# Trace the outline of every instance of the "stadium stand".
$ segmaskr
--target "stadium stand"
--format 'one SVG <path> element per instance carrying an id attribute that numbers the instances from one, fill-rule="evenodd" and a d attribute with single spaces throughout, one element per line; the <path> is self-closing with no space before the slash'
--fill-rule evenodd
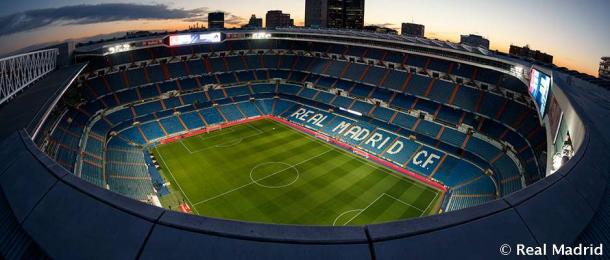
<path id="1" fill-rule="evenodd" d="M 151 258 L 164 256 L 200 258 L 210 252 L 236 257 L 245 254 L 267 257 L 314 257 L 379 259 L 403 257 L 422 249 L 438 249 L 439 241 L 448 242 L 444 250 L 432 250 L 426 257 L 453 258 L 463 256 L 475 246 L 481 257 L 487 259 L 497 256 L 498 236 L 502 236 L 502 243 L 525 244 L 587 242 L 604 235 L 592 224 L 607 223 L 607 214 L 595 212 L 599 205 L 607 205 L 604 195 L 607 163 L 599 153 L 606 147 L 601 126 L 606 126 L 607 117 L 596 121 L 583 116 L 586 132 L 576 156 L 555 174 L 543 179 L 545 162 L 538 162 L 547 146 L 545 128 L 540 126 L 535 106 L 516 98 L 527 90 L 519 79 L 491 69 L 419 55 L 345 44 L 281 40 L 259 41 L 233 40 L 228 44 L 169 48 L 158 47 L 91 59 L 89 71 L 105 71 L 80 77 L 81 88 L 71 88 L 80 100 L 56 105 L 46 131 L 34 143 L 24 130 L 3 142 L 16 156 L 7 156 L 7 149 L 1 150 L 6 162 L 1 172 L 0 212 L 0 223 L 15 236 L 8 241 L 0 236 L 0 244 L 15 243 L 34 255 L 43 251 L 55 258 Z M 258 115 L 272 115 L 306 125 L 290 115 L 306 108 L 332 119 L 325 127 L 309 125 L 313 129 L 334 137 L 447 187 L 448 192 L 442 208 L 447 213 L 427 218 L 361 227 L 340 228 L 272 226 L 200 218 L 148 206 L 102 190 L 107 189 L 137 200 L 148 201 L 157 191 L 143 150 L 168 136 Z M 590 102 L 592 86 L 570 76 L 569 82 L 558 73 L 557 80 L 575 103 L 579 115 L 602 115 L 608 112 Z M 426 44 L 444 46 L 442 55 L 456 59 L 450 49 L 474 53 L 479 60 L 467 62 L 501 67 L 501 62 L 487 63 L 486 54 L 424 39 L 400 38 L 419 48 Z M 402 143 L 404 148 L 398 152 L 355 138 L 365 129 Z M 418 164 L 423 153 L 439 158 L 434 167 Z M 149 65 L 116 69 L 150 59 L 164 59 Z M 24 251 L 14 249 L 8 257 L 24 258 Z M 352 32 L 333 32 L 337 35 L 357 36 Z M 354 110 L 363 114 L 358 116 L 339 108 Z M 321 38 L 325 29 L 311 32 Z M 57 208 L 57 201 L 71 201 Z M 432 71 L 443 73 L 441 77 L 432 76 Z M 586 150 L 596 156 L 584 156 Z M 467 233 L 470 239 L 458 239 Z M 178 55 L 190 56 L 183 61 Z M 285 29 L 286 36 L 294 29 Z"/>

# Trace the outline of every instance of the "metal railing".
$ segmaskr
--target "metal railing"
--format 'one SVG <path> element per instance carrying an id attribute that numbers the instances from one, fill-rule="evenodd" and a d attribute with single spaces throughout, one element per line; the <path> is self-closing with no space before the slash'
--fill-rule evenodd
<path id="1" fill-rule="evenodd" d="M 21 54 L 0 59 L 0 105 L 6 103 L 20 91 L 56 68 L 57 58 L 59 51 L 58 49 L 48 49 Z"/>

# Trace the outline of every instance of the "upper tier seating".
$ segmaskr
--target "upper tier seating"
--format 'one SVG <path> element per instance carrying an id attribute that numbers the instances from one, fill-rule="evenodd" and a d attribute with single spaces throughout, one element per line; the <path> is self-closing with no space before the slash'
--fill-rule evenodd
<path id="1" fill-rule="evenodd" d="M 50 135 L 48 153 L 66 168 L 90 182 L 144 201 L 153 191 L 141 150 L 142 146 L 174 134 L 260 115 L 275 115 L 287 118 L 300 108 L 306 107 L 336 120 L 321 128 L 314 125 L 310 127 L 368 151 L 427 178 L 433 179 L 451 188 L 453 194 L 446 210 L 453 210 L 485 202 L 510 193 L 537 179 L 540 171 L 536 161 L 546 142 L 545 134 L 531 108 L 498 94 L 467 85 L 428 76 L 426 70 L 445 73 L 522 93 L 521 83 L 495 72 L 466 65 L 415 55 L 317 43 L 313 45 L 317 52 L 338 54 L 338 57 L 377 59 L 419 68 L 417 72 L 398 66 L 399 70 L 388 69 L 381 66 L 300 55 L 257 54 L 245 51 L 248 55 L 209 56 L 199 60 L 175 61 L 115 72 L 87 80 L 79 91 L 86 103 L 78 108 L 70 108 Z M 388 137 L 391 144 L 398 140 L 405 147 L 398 153 L 353 137 L 354 133 L 344 135 L 351 130 L 362 129 Z M 193 51 L 179 48 L 171 53 L 161 49 L 135 53 L 130 59 L 121 54 L 112 58 L 111 64 L 125 64 L 137 60 L 157 58 L 180 54 L 190 55 Z M 439 158 L 437 167 L 423 167 L 412 161 L 422 151 Z M 270 43 L 242 44 L 238 41 L 229 46 L 215 45 L 214 50 L 230 50 L 234 48 L 267 48 Z M 343 108 L 361 112 L 363 116 L 358 118 L 337 108 Z M 508 148 L 520 162 L 521 168 L 504 152 Z M 336 132 L 341 121 L 351 124 L 344 132 Z M 308 48 L 306 44 L 293 44 L 294 50 Z M 492 172 L 497 188 L 485 173 Z M 90 121 L 98 111 L 103 111 L 103 116 Z M 343 95 L 334 95 L 330 90 L 341 90 Z M 316 89 L 303 87 L 304 83 L 312 84 Z"/>

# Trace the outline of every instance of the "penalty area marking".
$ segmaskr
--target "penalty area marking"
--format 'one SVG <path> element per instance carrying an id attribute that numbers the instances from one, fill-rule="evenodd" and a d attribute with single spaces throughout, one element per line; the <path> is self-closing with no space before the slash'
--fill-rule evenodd
<path id="1" fill-rule="evenodd" d="M 352 210 L 348 210 L 342 213 L 336 217 L 332 224 L 332 226 L 336 226 L 336 223 L 339 219 L 340 218 L 346 214 L 349 213 L 357 211 L 362 211 L 365 209 L 354 209 Z"/>
<path id="2" fill-rule="evenodd" d="M 259 186 L 267 188 L 283 188 L 289 186 L 293 184 L 298 180 L 300 176 L 300 172 L 299 171 L 295 166 L 282 162 L 265 162 L 257 165 L 252 168 L 249 175 L 250 178 L 253 183 Z M 279 171 L 272 173 L 272 175 L 275 175 L 285 171 L 289 169 L 294 169 L 296 173 L 296 177 L 290 182 L 286 184 L 282 185 L 272 186 L 274 185 L 265 185 L 261 183 L 260 182 L 260 181 L 268 178 L 269 176 L 264 177 L 260 179 L 254 179 L 253 174 L 257 168 L 265 165 L 269 165 L 270 164 L 279 164 L 287 166 L 287 167 Z"/>
<path id="3" fill-rule="evenodd" d="M 359 216 L 363 213 L 374 204 L 383 197 L 387 196 L 396 201 L 407 206 L 415 209 L 421 212 L 420 216 L 426 211 L 421 209 L 401 200 L 391 195 L 386 193 L 382 193 L 374 200 L 363 209 L 350 210 L 355 211 L 359 210 L 359 212 L 342 225 L 344 226 L 348 225 L 348 224 Z M 350 211 L 346 211 L 341 214 L 334 220 L 333 225 L 334 227 L 335 225 L 337 220 L 343 215 L 349 212 L 351 212 Z"/>
<path id="4" fill-rule="evenodd" d="M 227 148 L 235 146 L 241 144 L 244 140 L 261 135 L 265 133 L 264 131 L 252 126 L 248 123 L 249 124 L 245 124 L 257 132 L 254 134 L 245 136 L 230 140 L 226 142 L 219 144 L 213 145 L 213 146 L 197 150 L 193 150 L 188 147 L 190 145 L 186 145 L 181 139 L 180 141 L 186 150 L 191 154 L 203 152 L 209 150 L 216 148 Z M 203 141 L 207 141 L 224 135 L 232 133 L 238 131 L 231 128 L 225 130 L 228 132 L 209 137 L 205 139 L 204 134 L 198 135 L 199 139 Z M 241 125 L 236 125 L 239 126 Z"/>

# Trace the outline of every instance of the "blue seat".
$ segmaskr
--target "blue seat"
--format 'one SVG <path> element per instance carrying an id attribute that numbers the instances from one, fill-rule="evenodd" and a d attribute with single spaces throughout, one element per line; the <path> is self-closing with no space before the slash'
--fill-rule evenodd
<path id="1" fill-rule="evenodd" d="M 221 123 L 224 123 L 224 119 L 222 117 L 215 108 L 208 108 L 200 110 L 200 113 L 204 118 L 208 125 L 213 125 Z"/>
<path id="2" fill-rule="evenodd" d="M 210 65 L 212 70 L 211 72 L 214 73 L 225 72 L 227 71 L 227 67 L 226 69 L 224 61 L 222 58 L 209 58 L 208 61 Z"/>
<path id="3" fill-rule="evenodd" d="M 400 112 L 399 112 L 396 117 L 392 123 L 405 129 L 411 129 L 415 124 L 417 120 L 418 119 L 410 115 Z"/>
<path id="4" fill-rule="evenodd" d="M 355 85 L 350 93 L 350 95 L 358 97 L 367 98 L 369 94 L 373 89 L 374 88 L 367 85 L 359 84 L 355 84 Z"/>
<path id="5" fill-rule="evenodd" d="M 199 128 L 205 127 L 205 125 L 195 110 L 192 112 L 184 113 L 180 115 L 186 126 L 191 130 Z"/>
<path id="6" fill-rule="evenodd" d="M 385 151 L 382 155 L 383 157 L 388 159 L 401 165 L 405 165 L 413 155 L 421 146 L 421 145 L 417 143 L 399 136 L 398 140 L 403 144 L 403 148 L 398 151 L 395 151 L 398 149 Z"/>
<path id="7" fill-rule="evenodd" d="M 463 112 L 454 108 L 446 106 L 442 106 L 438 113 L 436 118 L 435 119 L 441 122 L 443 122 L 453 126 L 457 126 L 462 116 Z"/>
<path id="8" fill-rule="evenodd" d="M 226 57 L 227 64 L 229 68 L 230 71 L 238 71 L 245 70 L 246 68 L 241 58 L 241 56 L 229 56 L 231 57 Z"/>
<path id="9" fill-rule="evenodd" d="M 158 122 L 156 121 L 150 121 L 152 122 L 145 123 L 140 126 L 142 130 L 146 136 L 149 141 L 152 140 L 158 139 L 165 136 L 165 135 Z"/>
<path id="10" fill-rule="evenodd" d="M 153 65 L 155 66 L 150 66 L 146 68 L 148 72 L 149 78 L 151 81 L 152 82 L 161 82 L 165 80 L 165 77 L 163 73 L 160 65 Z"/>
<path id="11" fill-rule="evenodd" d="M 405 72 L 393 70 L 391 70 L 385 81 L 384 83 L 383 81 L 382 87 L 399 91 L 407 80 L 408 80 L 409 74 Z"/>
<path id="12" fill-rule="evenodd" d="M 138 69 L 134 69 L 130 70 L 127 71 L 127 75 L 129 82 L 129 87 L 133 87 L 141 85 L 148 83 L 145 78 L 144 72 L 143 69 L 139 68 Z"/>
<path id="13" fill-rule="evenodd" d="M 279 92 L 284 94 L 295 95 L 300 91 L 302 87 L 290 84 L 281 84 L 279 87 Z"/>
<path id="14" fill-rule="evenodd" d="M 354 63 L 351 63 L 349 67 L 344 76 L 344 78 L 353 80 L 354 81 L 359 81 L 360 77 L 363 73 L 365 69 L 365 65 L 358 64 Z"/>
<path id="15" fill-rule="evenodd" d="M 388 70 L 383 68 L 372 66 L 374 67 L 370 67 L 366 75 L 363 80 L 363 82 L 378 86 L 383 78 L 387 71 Z"/>
<path id="16" fill-rule="evenodd" d="M 372 116 L 375 118 L 385 122 L 389 122 L 391 118 L 394 114 L 395 112 L 389 109 L 383 107 L 379 107 L 379 106 L 373 111 Z"/>
<path id="17" fill-rule="evenodd" d="M 230 104 L 228 105 L 218 106 L 219 109 L 226 118 L 230 121 L 234 121 L 245 118 L 244 117 L 244 116 L 239 110 L 236 106 L 235 104 Z"/>
<path id="18" fill-rule="evenodd" d="M 298 94 L 298 96 L 308 99 L 313 99 L 313 98 L 318 92 L 319 91 L 307 88 L 303 88 Z"/>
<path id="19" fill-rule="evenodd" d="M 363 115 L 367 115 L 372 108 L 374 106 L 369 103 L 364 102 L 357 100 L 356 101 L 353 105 L 352 104 L 351 110 L 357 111 L 363 114 Z"/>
<path id="20" fill-rule="evenodd" d="M 412 74 L 412 77 L 408 84 L 407 88 L 406 89 L 406 93 L 408 93 L 412 95 L 421 96 L 419 97 L 424 96 L 425 92 L 426 92 L 431 80 L 429 77 L 418 75 L 420 74 Z"/>
<path id="21" fill-rule="evenodd" d="M 428 121 L 424 120 L 420 120 L 419 124 L 415 130 L 419 133 L 426 135 L 433 138 L 437 135 L 441 128 L 441 126 L 435 123 Z"/>
<path id="22" fill-rule="evenodd" d="M 340 96 L 336 96 L 336 97 L 333 102 L 333 106 L 334 105 L 338 107 L 349 108 L 351 104 L 353 101 L 350 99 L 346 97 Z"/>
<path id="23" fill-rule="evenodd" d="M 397 94 L 391 103 L 392 106 L 397 107 L 401 109 L 406 110 L 410 109 L 414 102 L 415 102 L 415 98 L 413 96 L 409 96 L 401 94 Z"/>
<path id="24" fill-rule="evenodd" d="M 271 108 L 273 109 L 272 113 L 277 116 L 281 115 L 286 111 L 293 106 L 294 106 L 294 103 L 284 100 L 280 100 L 282 99 L 275 101 L 275 106 Z"/>
<path id="25" fill-rule="evenodd" d="M 440 140 L 444 142 L 452 145 L 456 147 L 461 147 L 466 137 L 466 135 L 465 134 L 453 129 L 449 128 L 445 128 L 442 133 L 440 137 Z"/>
<path id="26" fill-rule="evenodd" d="M 250 95 L 250 92 L 247 86 L 240 86 L 236 87 L 232 87 L 226 88 L 225 89 L 227 92 L 228 96 L 232 97 L 241 96 L 245 96 Z"/>
<path id="27" fill-rule="evenodd" d="M 246 116 L 247 117 L 249 117 L 260 116 L 261 114 L 257 108 L 254 103 L 250 102 L 242 102 L 236 104 Z"/>
<path id="28" fill-rule="evenodd" d="M 478 99 L 479 99 L 480 91 L 470 87 L 464 86 L 462 85 L 456 94 L 453 104 L 466 110 L 474 112 L 475 111 Z"/>
<path id="29" fill-rule="evenodd" d="M 441 103 L 448 104 L 449 102 L 454 89 L 454 84 L 443 80 L 437 80 L 433 86 L 428 96 L 430 98 Z"/>
<path id="30" fill-rule="evenodd" d="M 484 95 L 480 108 L 478 112 L 479 112 L 491 118 L 496 118 L 497 113 L 499 112 L 506 99 L 497 95 L 492 94 L 488 93 L 484 93 Z"/>
<path id="31" fill-rule="evenodd" d="M 162 124 L 164 128 L 170 135 L 185 131 L 186 130 L 175 116 L 171 116 L 166 118 L 160 119 L 160 123 Z"/>
<path id="32" fill-rule="evenodd" d="M 118 124 L 125 121 L 129 121 L 133 119 L 133 115 L 131 109 L 127 108 L 125 108 L 113 112 L 104 116 L 114 124 Z"/>
<path id="33" fill-rule="evenodd" d="M 252 84 L 252 89 L 255 94 L 268 93 L 274 93 L 275 91 L 276 86 L 273 84 L 254 84 L 253 86 Z"/>
<path id="34" fill-rule="evenodd" d="M 480 169 L 466 161 L 458 159 L 452 156 L 447 156 L 443 162 L 439 167 L 437 172 L 435 173 L 434 178 L 447 186 L 452 187 L 464 182 L 472 180 L 477 177 L 484 176 L 484 173 Z"/>
<path id="35" fill-rule="evenodd" d="M 320 91 L 316 97 L 315 98 L 316 101 L 326 104 L 330 104 L 335 95 L 331 94 L 326 92 Z"/>

